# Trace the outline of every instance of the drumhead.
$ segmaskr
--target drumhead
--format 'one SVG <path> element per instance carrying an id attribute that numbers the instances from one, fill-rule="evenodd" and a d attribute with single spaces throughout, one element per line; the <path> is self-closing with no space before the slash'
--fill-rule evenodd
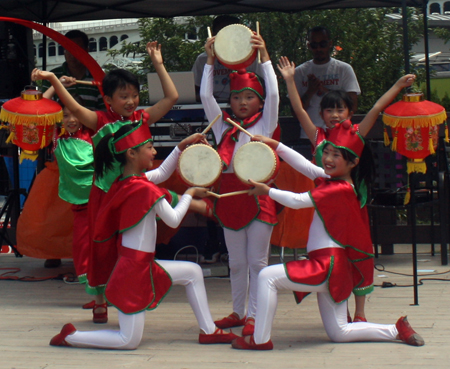
<path id="1" fill-rule="evenodd" d="M 222 171 L 222 162 L 220 157 L 216 150 L 209 146 L 202 144 L 197 144 L 187 147 L 181 154 L 178 163 L 178 172 L 185 183 L 190 186 L 208 187 L 215 183 L 219 177 Z"/>
<path id="2" fill-rule="evenodd" d="M 252 48 L 251 37 L 253 33 L 248 27 L 240 24 L 233 24 L 223 28 L 217 33 L 214 44 L 214 51 L 217 58 L 222 64 L 232 69 L 236 69 L 245 68 L 253 63 L 256 57 L 256 50 Z"/>
<path id="3" fill-rule="evenodd" d="M 242 147 L 238 149 L 233 159 L 233 166 L 236 176 L 244 183 L 248 184 L 248 179 L 251 179 L 257 182 L 261 182 L 266 183 L 273 179 L 276 174 L 278 166 L 278 159 L 274 151 L 267 145 L 261 142 L 252 141 L 243 145 Z"/>

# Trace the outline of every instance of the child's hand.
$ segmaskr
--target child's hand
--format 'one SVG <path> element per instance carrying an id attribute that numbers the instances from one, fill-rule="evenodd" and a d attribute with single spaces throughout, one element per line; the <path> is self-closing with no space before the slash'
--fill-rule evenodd
<path id="1" fill-rule="evenodd" d="M 207 145 L 210 146 L 206 138 L 206 135 L 204 135 L 200 133 L 196 133 L 190 136 L 189 136 L 183 140 L 178 144 L 178 148 L 182 151 L 189 145 L 195 144 L 198 143 L 202 143 Z"/>
<path id="2" fill-rule="evenodd" d="M 209 196 L 208 192 L 207 194 L 208 189 L 201 187 L 192 187 L 188 189 L 187 189 L 185 193 L 191 195 L 192 197 L 196 197 L 203 198 Z"/>
<path id="3" fill-rule="evenodd" d="M 248 183 L 255 187 L 253 188 L 249 191 L 248 195 L 254 195 L 259 196 L 264 195 L 268 195 L 269 191 L 270 191 L 270 187 L 263 183 L 259 183 L 254 181 L 251 179 L 248 180 Z"/>
<path id="4" fill-rule="evenodd" d="M 36 68 L 32 71 L 31 75 L 31 79 L 32 81 L 41 80 L 49 80 L 53 75 L 54 77 L 54 73 L 40 70 L 41 69 Z"/>
<path id="5" fill-rule="evenodd" d="M 67 88 L 68 87 L 72 86 L 76 84 L 76 78 L 74 77 L 67 76 L 63 76 L 59 79 L 63 86 Z"/>
<path id="6" fill-rule="evenodd" d="M 399 79 L 396 83 L 399 88 L 404 88 L 409 87 L 415 82 L 416 76 L 413 74 L 407 74 Z"/>
<path id="7" fill-rule="evenodd" d="M 261 35 L 253 34 L 251 37 L 251 41 L 253 49 L 258 49 L 260 54 L 261 63 L 263 63 L 269 60 L 270 60 L 268 52 L 266 46 L 265 42 Z"/>
<path id="8" fill-rule="evenodd" d="M 261 135 L 254 135 L 251 140 L 253 141 L 257 141 L 262 142 L 266 144 L 274 150 L 276 150 L 278 146 L 279 142 L 271 138 L 266 137 Z"/>
<path id="9" fill-rule="evenodd" d="M 284 56 L 282 56 L 279 60 L 278 64 L 277 65 L 278 69 L 282 75 L 285 80 L 292 79 L 294 78 L 295 70 L 295 66 L 294 62 L 290 62 L 288 58 Z"/>
<path id="10" fill-rule="evenodd" d="M 157 41 L 147 42 L 146 48 L 148 53 L 152 61 L 153 65 L 162 64 L 163 64 L 163 60 L 161 50 L 161 45 L 160 43 L 159 45 Z"/>
<path id="11" fill-rule="evenodd" d="M 213 46 L 215 41 L 215 37 L 210 37 L 212 38 L 208 38 L 205 44 L 205 51 L 208 57 L 208 58 L 212 58 L 216 57 L 214 55 Z"/>

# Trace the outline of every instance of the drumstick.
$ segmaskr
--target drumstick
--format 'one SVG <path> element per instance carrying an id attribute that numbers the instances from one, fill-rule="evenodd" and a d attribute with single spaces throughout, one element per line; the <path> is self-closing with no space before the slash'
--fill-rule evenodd
<path id="1" fill-rule="evenodd" d="M 260 32 L 259 21 L 256 21 L 256 29 L 257 35 L 260 35 Z M 258 64 L 262 62 L 261 61 L 259 49 L 258 48 L 257 56 Z"/>
<path id="2" fill-rule="evenodd" d="M 212 38 L 212 35 L 210 27 L 208 25 L 207 30 L 208 34 L 208 38 Z M 214 57 L 214 51 L 213 44 L 211 50 L 212 50 L 212 54 Z"/>
<path id="3" fill-rule="evenodd" d="M 210 195 L 215 196 L 213 197 L 219 198 L 231 196 L 245 194 L 249 192 L 251 190 L 240 190 L 242 191 L 238 191 L 222 194 L 217 194 L 213 192 L 209 191 L 207 191 L 207 194 Z"/>
<path id="4" fill-rule="evenodd" d="M 227 118 L 226 121 L 230 123 L 239 129 L 250 137 L 253 138 L 254 136 L 249 132 L 239 125 L 233 121 L 229 118 Z"/>
<path id="5" fill-rule="evenodd" d="M 92 81 L 87 81 L 79 80 L 74 81 L 78 84 L 90 85 L 94 85 L 95 83 Z M 63 82 L 65 82 L 65 79 L 60 80 Z"/>
<path id="6" fill-rule="evenodd" d="M 221 114 L 220 114 L 204 129 L 206 130 L 203 130 L 202 134 L 205 135 L 212 127 L 221 116 Z"/>

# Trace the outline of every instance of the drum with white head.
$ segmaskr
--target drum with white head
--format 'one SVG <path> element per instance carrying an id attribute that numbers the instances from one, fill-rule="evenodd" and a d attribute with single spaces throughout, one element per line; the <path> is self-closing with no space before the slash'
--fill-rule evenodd
<path id="1" fill-rule="evenodd" d="M 217 33 L 214 44 L 214 51 L 215 55 L 221 64 L 233 70 L 238 70 L 250 66 L 255 60 L 257 56 L 257 50 L 252 48 L 251 37 L 253 33 L 251 29 L 241 24 L 233 24 L 223 28 Z"/>
<path id="2" fill-rule="evenodd" d="M 235 174 L 243 183 L 248 184 L 248 178 L 258 182 L 269 184 L 274 180 L 279 170 L 279 160 L 278 156 L 274 150 L 264 143 L 255 141 L 251 141 L 240 147 L 235 154 L 233 160 L 233 166 Z"/>
<path id="3" fill-rule="evenodd" d="M 179 158 L 177 170 L 181 178 L 187 185 L 191 186 L 208 187 L 214 184 L 219 178 L 222 171 L 222 162 L 220 157 L 216 150 L 211 147 L 204 144 L 196 144 L 188 147 L 182 152 Z"/>

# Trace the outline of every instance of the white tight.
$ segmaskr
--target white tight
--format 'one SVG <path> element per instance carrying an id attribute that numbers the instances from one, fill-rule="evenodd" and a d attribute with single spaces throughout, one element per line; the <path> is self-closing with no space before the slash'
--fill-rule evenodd
<path id="1" fill-rule="evenodd" d="M 289 280 L 286 274 L 283 264 L 277 264 L 265 268 L 260 272 L 258 280 L 258 295 L 254 339 L 257 344 L 265 343 L 270 340 L 272 326 L 277 306 L 277 290 L 289 290 L 301 292 L 317 292 L 317 298 L 320 312 L 324 327 L 330 339 L 335 342 L 376 341 L 386 341 L 395 340 L 398 334 L 395 324 L 388 325 L 362 322 L 354 323 L 347 323 L 347 303 L 336 304 L 332 299 L 328 291 L 326 283 L 316 286 L 295 283 Z"/>
<path id="2" fill-rule="evenodd" d="M 74 334 L 67 336 L 66 341 L 73 346 L 78 347 L 105 348 L 113 349 L 132 350 L 137 348 L 141 341 L 143 333 L 145 320 L 145 311 L 140 313 L 127 315 L 119 311 L 118 314 L 120 331 L 104 330 L 85 332 L 76 331 Z M 173 285 L 180 285 L 185 286 L 188 300 L 192 308 L 198 322 L 199 326 L 206 334 L 214 334 L 215 326 L 209 310 L 202 271 L 200 267 L 194 263 L 182 261 L 158 260 L 158 262 L 170 275 L 172 279 Z"/>
<path id="3" fill-rule="evenodd" d="M 268 256 L 270 239 L 273 228 L 273 226 L 257 221 L 252 221 L 250 225 L 239 231 L 235 231 L 224 228 L 224 235 L 229 256 L 230 277 L 233 305 L 233 311 L 238 314 L 241 319 L 246 315 L 246 304 L 247 292 L 249 295 L 247 317 L 255 317 L 256 312 L 257 280 L 259 272 L 268 265 Z"/>

